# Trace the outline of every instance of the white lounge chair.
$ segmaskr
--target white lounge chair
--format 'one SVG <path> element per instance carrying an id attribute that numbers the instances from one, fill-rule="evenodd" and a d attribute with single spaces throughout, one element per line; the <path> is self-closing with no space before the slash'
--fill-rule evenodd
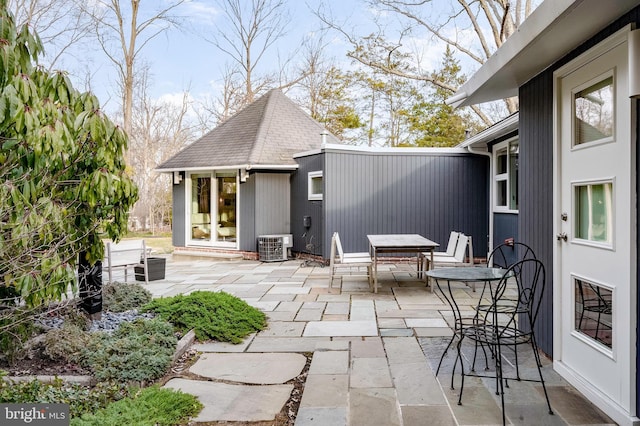
<path id="1" fill-rule="evenodd" d="M 446 250 L 445 252 L 433 252 L 434 258 L 443 256 L 452 257 L 454 256 L 458 241 L 459 237 L 462 233 L 455 231 L 451 231 Z M 427 252 L 420 253 L 418 260 L 418 277 L 421 278 L 426 266 L 427 266 L 431 256 L 431 253 Z"/>
<path id="2" fill-rule="evenodd" d="M 459 233 L 457 243 L 453 255 L 449 255 L 445 253 L 434 253 L 433 260 L 433 265 L 430 264 L 431 260 L 430 259 L 429 253 L 423 253 L 423 270 L 428 270 L 434 267 L 440 266 L 443 267 L 468 266 L 472 266 L 474 262 L 472 240 L 470 236 Z M 476 287 L 475 283 L 472 283 L 472 288 L 475 293 Z"/>
<path id="3" fill-rule="evenodd" d="M 368 252 L 348 253 L 344 253 L 338 233 L 334 232 L 332 236 L 330 266 L 330 287 L 332 289 L 333 279 L 336 274 L 336 270 L 340 268 L 356 268 L 366 267 L 369 286 L 372 287 L 372 270 L 373 260 Z"/>

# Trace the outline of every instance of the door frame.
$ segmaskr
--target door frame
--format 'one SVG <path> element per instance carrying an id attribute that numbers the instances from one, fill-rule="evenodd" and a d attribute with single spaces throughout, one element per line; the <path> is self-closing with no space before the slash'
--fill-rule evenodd
<path id="1" fill-rule="evenodd" d="M 571 301 L 562 301 L 562 280 L 563 266 L 561 262 L 561 253 L 558 243 L 554 241 L 553 258 L 553 334 L 553 349 L 554 369 L 585 396 L 619 424 L 640 425 L 640 420 L 636 415 L 638 407 L 631 407 L 636 412 L 628 413 L 573 370 L 563 363 L 562 309 L 572 309 Z M 561 148 L 561 136 L 563 121 L 559 120 L 561 109 L 562 93 L 559 82 L 565 77 L 602 55 L 626 42 L 633 25 L 627 25 L 606 39 L 553 72 L 553 222 L 553 237 L 561 233 L 561 193 L 560 186 Z M 635 152 L 633 148 L 636 144 L 635 102 L 630 101 L 629 127 L 632 162 L 630 177 L 631 192 L 637 194 L 636 179 L 638 165 L 635 162 Z M 637 401 L 637 389 L 638 385 L 636 373 L 637 355 L 636 350 L 637 334 L 628 337 L 635 340 L 630 346 L 632 351 L 629 375 L 631 376 L 630 390 L 633 402 Z M 631 247 L 633 253 L 629 253 L 630 285 L 632 294 L 637 287 L 636 265 L 632 264 L 637 252 L 636 224 L 632 223 L 631 236 L 632 240 Z M 637 293 L 633 293 L 629 315 L 637 320 Z M 631 213 L 632 222 L 637 219 L 637 210 Z M 636 209 L 634 205 L 629 207 Z"/>
<path id="2" fill-rule="evenodd" d="M 240 204 L 240 180 L 239 172 L 234 169 L 236 173 L 236 235 L 235 241 L 226 241 L 218 239 L 215 225 L 218 221 L 214 221 L 213 216 L 218 214 L 218 207 L 216 202 L 218 193 L 216 172 L 227 172 L 232 170 L 220 169 L 208 169 L 206 170 L 188 170 L 185 174 L 184 209 L 185 215 L 184 219 L 185 225 L 185 245 L 188 247 L 202 247 L 211 248 L 230 249 L 237 250 L 239 246 L 240 216 L 239 214 Z M 211 206 L 212 212 L 211 235 L 216 237 L 206 241 L 200 241 L 192 239 L 191 228 L 191 207 L 192 185 L 192 176 L 198 174 L 208 174 L 211 180 Z"/>

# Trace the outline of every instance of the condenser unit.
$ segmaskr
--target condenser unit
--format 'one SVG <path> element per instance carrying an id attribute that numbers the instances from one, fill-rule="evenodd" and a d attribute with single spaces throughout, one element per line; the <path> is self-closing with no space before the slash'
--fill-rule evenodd
<path id="1" fill-rule="evenodd" d="M 280 261 L 286 261 L 288 258 L 288 251 L 293 245 L 293 239 L 292 234 L 279 234 L 277 235 L 263 235 L 258 237 L 258 246 L 259 260 L 267 262 Z"/>

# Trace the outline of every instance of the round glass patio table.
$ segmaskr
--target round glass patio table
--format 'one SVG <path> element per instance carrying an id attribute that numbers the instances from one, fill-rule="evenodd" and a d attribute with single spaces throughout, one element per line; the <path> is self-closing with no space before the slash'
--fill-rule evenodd
<path id="1" fill-rule="evenodd" d="M 494 281 L 502 279 L 507 270 L 502 268 L 484 267 L 449 267 L 447 268 L 439 268 L 430 270 L 426 272 L 426 275 L 437 280 L 457 281 L 466 282 L 478 281 L 481 282 Z"/>

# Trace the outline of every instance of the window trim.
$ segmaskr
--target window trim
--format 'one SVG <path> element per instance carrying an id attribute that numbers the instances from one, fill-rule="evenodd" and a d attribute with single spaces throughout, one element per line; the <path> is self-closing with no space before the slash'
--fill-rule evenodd
<path id="1" fill-rule="evenodd" d="M 314 171 L 308 173 L 308 200 L 319 201 L 323 200 L 324 182 L 322 182 L 322 193 L 315 193 L 313 190 L 313 184 L 314 180 L 319 178 L 323 180 L 323 171 Z"/>
<path id="2" fill-rule="evenodd" d="M 509 149 L 512 144 L 517 143 L 519 147 L 519 137 L 515 136 L 494 145 L 492 151 L 492 160 L 493 168 L 492 172 L 493 200 L 492 200 L 494 212 L 501 213 L 519 213 L 519 209 L 511 209 L 509 206 L 509 201 L 511 198 L 511 189 L 510 180 L 511 176 L 510 163 L 507 156 L 506 172 L 502 173 L 498 173 L 498 154 L 506 150 L 507 154 L 509 153 Z M 507 205 L 498 205 L 498 182 L 506 182 L 507 198 Z M 516 191 L 520 191 L 519 190 L 516 186 Z"/>

